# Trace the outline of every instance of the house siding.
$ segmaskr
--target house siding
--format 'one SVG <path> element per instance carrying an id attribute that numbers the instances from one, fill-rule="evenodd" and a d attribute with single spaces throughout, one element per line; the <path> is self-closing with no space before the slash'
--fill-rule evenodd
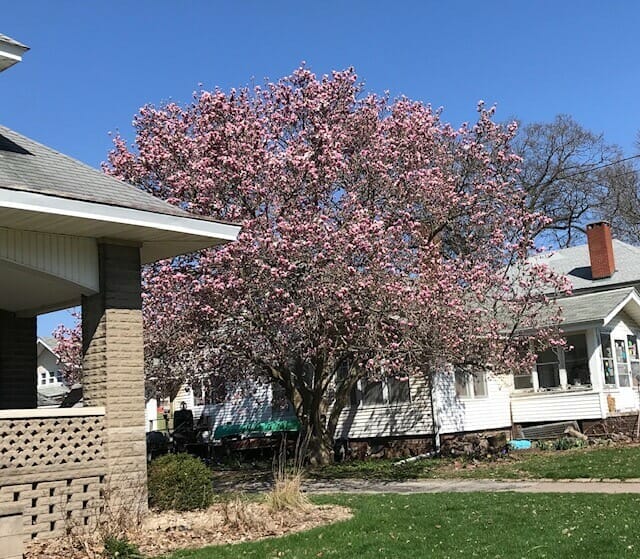
<path id="1" fill-rule="evenodd" d="M 439 433 L 443 434 L 506 428 L 510 427 L 511 423 L 510 410 L 510 392 L 507 379 L 497 377 L 489 375 L 487 379 L 487 397 L 461 398 L 456 395 L 453 373 L 449 372 L 441 372 L 436 376 L 435 387 L 435 397 L 436 415 Z"/>
<path id="2" fill-rule="evenodd" d="M 92 239 L 65 235 L 57 235 L 37 232 L 0 228 L 0 259 L 41 272 L 58 277 L 96 292 L 99 290 L 98 260 L 98 250 L 96 240 Z"/>
<path id="3" fill-rule="evenodd" d="M 423 377 L 412 377 L 410 381 L 410 402 L 398 404 L 367 406 L 348 406 L 341 413 L 335 438 L 350 439 L 367 439 L 372 438 L 422 436 L 433 434 L 432 407 L 428 384 Z"/>
<path id="4" fill-rule="evenodd" d="M 273 391 L 270 384 L 255 382 L 236 387 L 228 396 L 224 403 L 193 406 L 194 418 L 198 422 L 203 414 L 208 417 L 208 423 L 214 431 L 219 425 L 238 424 L 268 421 L 274 419 L 294 418 L 295 414 L 290 410 L 274 410 L 272 404 Z"/>
<path id="5" fill-rule="evenodd" d="M 513 396 L 511 403 L 513 423 L 538 423 L 569 420 L 603 418 L 600 399 L 602 394 L 591 391 L 581 391 L 571 392 L 543 392 L 539 393 Z"/>

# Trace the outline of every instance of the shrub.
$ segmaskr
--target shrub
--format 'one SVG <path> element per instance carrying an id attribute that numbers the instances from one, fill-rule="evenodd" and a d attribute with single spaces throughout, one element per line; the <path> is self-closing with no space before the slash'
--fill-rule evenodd
<path id="1" fill-rule="evenodd" d="M 157 458 L 150 463 L 148 474 L 148 483 L 149 503 L 150 507 L 162 510 L 188 511 L 207 507 L 211 505 L 214 497 L 211 480 L 211 474 L 207 466 L 197 458 L 186 454 L 171 454 Z"/>
<path id="2" fill-rule="evenodd" d="M 108 559 L 143 559 L 143 556 L 135 545 L 129 542 L 125 539 L 109 536 L 104 540 L 104 557 Z"/>

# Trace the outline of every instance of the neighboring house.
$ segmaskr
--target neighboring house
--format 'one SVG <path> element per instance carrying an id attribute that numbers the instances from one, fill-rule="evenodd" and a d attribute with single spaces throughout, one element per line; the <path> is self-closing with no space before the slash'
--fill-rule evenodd
<path id="1" fill-rule="evenodd" d="M 481 372 L 474 375 L 460 371 L 444 371 L 434 375 L 432 392 L 424 378 L 416 378 L 365 383 L 361 380 L 340 417 L 336 438 L 354 441 L 433 438 L 438 436 L 483 431 L 510 430 L 515 425 L 530 425 L 564 421 L 591 422 L 636 412 L 639 408 L 640 366 L 640 297 L 636 287 L 640 285 L 640 248 L 612 240 L 609 223 L 588 225 L 588 244 L 536 255 L 535 260 L 545 263 L 556 272 L 569 278 L 573 286 L 572 295 L 557 300 L 562 310 L 562 329 L 570 349 L 547 350 L 541 353 L 533 371 L 515 376 L 499 376 Z M 224 424 L 267 420 L 284 412 L 272 405 L 273 393 L 270 384 L 234 390 L 224 403 L 199 406 L 193 404 L 193 393 L 183 390 L 178 399 L 187 402 L 196 416 L 207 415 L 213 427 Z"/>
<path id="2" fill-rule="evenodd" d="M 37 342 L 37 364 L 36 379 L 38 395 L 38 400 L 37 404 L 39 408 L 46 407 L 60 407 L 65 396 L 69 391 L 59 370 L 58 363 L 58 358 L 54 351 L 57 341 L 55 338 L 47 337 L 38 337 Z"/>
<path id="3" fill-rule="evenodd" d="M 548 255 L 541 255 L 536 258 L 547 263 L 553 270 L 569 278 L 573 286 L 573 295 L 557 300 L 563 312 L 562 329 L 570 347 L 568 350 L 547 350 L 540 355 L 533 373 L 515 377 L 511 402 L 513 423 L 526 424 L 570 420 L 589 420 L 602 419 L 638 410 L 638 389 L 640 377 L 640 356 L 638 344 L 640 337 L 640 298 L 637 289 L 640 284 L 640 248 L 618 241 L 612 241 L 610 224 L 602 222 L 588 225 L 588 245 L 567 248 Z"/>

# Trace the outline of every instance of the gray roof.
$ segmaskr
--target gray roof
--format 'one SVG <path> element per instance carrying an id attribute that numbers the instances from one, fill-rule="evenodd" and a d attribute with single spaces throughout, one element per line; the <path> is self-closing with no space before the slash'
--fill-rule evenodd
<path id="1" fill-rule="evenodd" d="M 53 351 L 56 347 L 58 343 L 57 339 L 51 336 L 40 336 L 37 338 L 41 341 L 49 348 Z"/>
<path id="2" fill-rule="evenodd" d="M 562 325 L 566 326 L 583 323 L 601 322 L 636 289 L 632 287 L 619 289 L 601 292 L 589 293 L 558 299 L 557 301 L 562 311 Z"/>
<path id="3" fill-rule="evenodd" d="M 592 280 L 588 246 L 584 245 L 572 247 L 538 255 L 532 258 L 536 261 L 545 263 L 557 273 L 567 276 L 572 283 L 574 292 L 589 289 L 596 289 L 609 288 L 621 285 L 640 284 L 640 247 L 633 246 L 618 240 L 613 240 L 613 246 L 615 265 L 615 272 L 611 277 L 597 280 Z"/>
<path id="4" fill-rule="evenodd" d="M 170 215 L 182 217 L 198 217 L 163 201 L 131 185 L 107 175 L 82 163 L 0 125 L 0 188 L 25 191 L 51 196 Z"/>
<path id="5" fill-rule="evenodd" d="M 37 387 L 37 401 L 39 407 L 51 406 L 60 407 L 65 397 L 70 391 L 65 385 L 59 384 L 53 385 L 43 385 Z"/>
<path id="6" fill-rule="evenodd" d="M 29 51 L 29 47 L 5 35 L 1 34 L 0 35 L 0 41 L 22 48 Z"/>

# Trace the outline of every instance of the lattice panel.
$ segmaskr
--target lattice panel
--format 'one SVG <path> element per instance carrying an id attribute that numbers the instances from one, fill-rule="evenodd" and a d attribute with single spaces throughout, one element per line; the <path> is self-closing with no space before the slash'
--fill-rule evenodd
<path id="1" fill-rule="evenodd" d="M 0 470 L 10 468 L 29 468 L 43 466 L 86 464 L 103 458 L 103 416 L 98 416 L 28 419 L 12 419 L 0 420 Z"/>

